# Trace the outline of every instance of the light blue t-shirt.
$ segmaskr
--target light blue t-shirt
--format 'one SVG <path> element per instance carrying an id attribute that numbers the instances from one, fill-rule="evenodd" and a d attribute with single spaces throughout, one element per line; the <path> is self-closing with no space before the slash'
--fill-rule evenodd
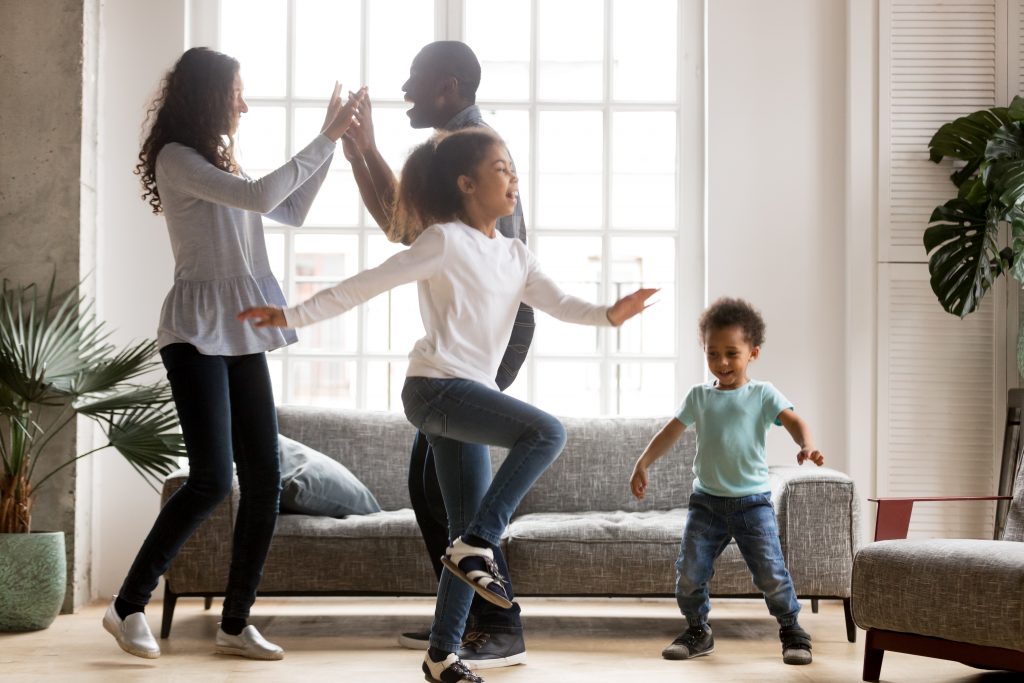
<path id="1" fill-rule="evenodd" d="M 697 385 L 691 388 L 675 417 L 687 427 L 695 426 L 697 437 L 697 454 L 693 466 L 695 490 L 712 495 L 726 497 L 744 497 L 769 490 L 767 457 L 765 445 L 767 430 L 773 423 L 781 425 L 777 418 L 781 412 L 794 407 L 771 383 L 751 380 L 735 390 L 719 390 L 711 383 Z"/>

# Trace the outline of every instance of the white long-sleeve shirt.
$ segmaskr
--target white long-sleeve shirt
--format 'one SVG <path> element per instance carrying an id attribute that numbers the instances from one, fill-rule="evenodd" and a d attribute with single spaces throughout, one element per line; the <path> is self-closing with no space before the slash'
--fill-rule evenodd
<path id="1" fill-rule="evenodd" d="M 422 233 L 410 248 L 395 255 L 377 267 L 368 269 L 284 311 L 288 327 L 300 327 L 343 313 L 381 293 L 402 284 L 417 280 L 420 312 L 426 334 L 411 350 L 408 376 L 470 379 L 496 389 L 494 380 L 521 301 L 566 322 L 609 327 L 606 306 L 595 305 L 563 292 L 541 269 L 524 242 L 497 234 L 492 238 L 459 221 L 434 225 Z"/>

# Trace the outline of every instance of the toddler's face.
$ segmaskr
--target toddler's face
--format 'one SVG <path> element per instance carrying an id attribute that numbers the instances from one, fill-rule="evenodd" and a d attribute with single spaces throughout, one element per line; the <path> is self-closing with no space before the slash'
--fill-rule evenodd
<path id="1" fill-rule="evenodd" d="M 739 388 L 748 382 L 747 369 L 749 363 L 758 357 L 760 347 L 752 346 L 747 340 L 742 327 L 738 326 L 727 327 L 709 330 L 705 337 L 704 346 L 708 367 L 717 380 L 717 388 L 727 390 Z"/>

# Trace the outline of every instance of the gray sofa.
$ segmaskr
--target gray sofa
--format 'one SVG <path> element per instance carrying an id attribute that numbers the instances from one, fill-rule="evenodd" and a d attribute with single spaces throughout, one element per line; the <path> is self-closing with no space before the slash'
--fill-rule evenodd
<path id="1" fill-rule="evenodd" d="M 651 467 L 652 487 L 642 502 L 632 498 L 627 483 L 635 459 L 667 418 L 612 418 L 564 418 L 568 437 L 564 452 L 524 499 L 506 534 L 505 551 L 517 596 L 673 596 L 674 566 L 691 486 L 695 441 L 689 430 L 674 450 Z M 279 407 L 280 432 L 340 461 L 373 491 L 383 511 L 368 515 L 334 518 L 281 514 L 260 587 L 260 595 L 430 595 L 436 592 L 436 581 L 409 503 L 407 488 L 408 454 L 414 430 L 401 414 L 291 406 Z M 852 560 L 857 544 L 859 506 L 852 479 L 835 470 L 806 466 L 772 466 L 771 483 L 783 548 L 799 597 L 810 599 L 815 610 L 819 597 L 844 600 L 849 641 L 856 639 L 849 606 Z M 185 596 L 219 597 L 226 583 L 234 515 L 238 498 L 237 488 L 184 546 L 167 573 L 161 637 L 168 637 L 177 598 Z M 759 596 L 734 543 L 718 561 L 710 590 L 715 597 Z M 164 500 L 182 484 L 187 473 L 171 474 L 163 488 Z M 499 463 L 505 451 L 492 448 L 492 460 Z"/>

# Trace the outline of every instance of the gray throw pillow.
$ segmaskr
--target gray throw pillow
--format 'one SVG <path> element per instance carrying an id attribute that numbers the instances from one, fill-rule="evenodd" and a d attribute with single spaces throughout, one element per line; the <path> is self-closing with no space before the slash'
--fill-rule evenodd
<path id="1" fill-rule="evenodd" d="M 372 493 L 341 463 L 303 444 L 279 434 L 281 462 L 282 488 L 280 503 L 281 511 L 318 516 L 342 517 L 347 515 L 379 512 L 381 508 Z"/>

